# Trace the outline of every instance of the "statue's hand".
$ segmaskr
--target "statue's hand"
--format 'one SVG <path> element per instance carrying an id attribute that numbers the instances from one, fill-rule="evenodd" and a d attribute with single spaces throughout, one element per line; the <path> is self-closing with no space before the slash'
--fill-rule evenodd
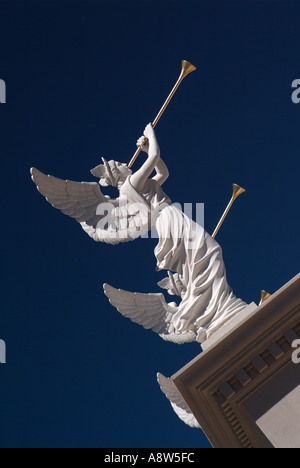
<path id="1" fill-rule="evenodd" d="M 148 155 L 149 147 L 149 143 L 147 139 L 143 136 L 141 136 L 137 141 L 137 147 L 141 147 L 141 149 L 142 151 L 147 153 Z"/>
<path id="2" fill-rule="evenodd" d="M 137 142 L 137 146 L 140 147 L 141 147 L 142 151 L 146 152 L 147 154 L 149 151 L 149 140 L 153 137 L 155 137 L 155 132 L 153 128 L 151 123 L 149 123 L 146 127 L 144 131 L 144 136 L 140 137 Z"/>
<path id="3" fill-rule="evenodd" d="M 153 127 L 151 123 L 149 123 L 146 127 L 144 132 L 144 136 L 149 140 L 150 140 L 150 138 L 154 136 L 155 138 L 155 132 Z"/>

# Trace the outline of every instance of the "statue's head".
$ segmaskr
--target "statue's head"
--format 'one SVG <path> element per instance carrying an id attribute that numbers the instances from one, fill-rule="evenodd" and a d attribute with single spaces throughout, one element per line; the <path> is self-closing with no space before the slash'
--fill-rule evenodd
<path id="1" fill-rule="evenodd" d="M 102 157 L 103 165 L 98 166 L 90 172 L 95 176 L 99 178 L 101 186 L 112 186 L 120 188 L 126 180 L 132 173 L 131 169 L 124 163 L 117 162 L 113 160 L 107 161 Z"/>

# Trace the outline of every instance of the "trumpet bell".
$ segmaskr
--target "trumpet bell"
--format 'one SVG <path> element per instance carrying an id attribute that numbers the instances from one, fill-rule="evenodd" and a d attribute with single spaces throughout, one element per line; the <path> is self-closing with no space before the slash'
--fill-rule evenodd
<path id="1" fill-rule="evenodd" d="M 237 184 L 233 184 L 233 199 L 235 199 L 243 193 L 247 191 L 246 190 L 238 185 Z"/>
<path id="2" fill-rule="evenodd" d="M 264 290 L 262 290 L 261 293 L 261 299 L 259 305 L 259 306 L 263 304 L 270 296 L 271 298 L 271 294 L 267 292 Z"/>
<path id="3" fill-rule="evenodd" d="M 192 72 L 196 70 L 196 67 L 187 61 L 183 59 L 182 64 L 181 77 L 182 79 Z"/>

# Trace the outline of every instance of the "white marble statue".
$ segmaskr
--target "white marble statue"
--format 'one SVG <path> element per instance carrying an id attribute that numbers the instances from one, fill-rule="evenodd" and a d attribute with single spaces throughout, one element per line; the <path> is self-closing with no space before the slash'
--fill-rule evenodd
<path id="1" fill-rule="evenodd" d="M 131 241 L 141 236 L 155 225 L 159 238 L 155 253 L 157 261 L 157 270 L 168 270 L 168 277 L 158 284 L 172 295 L 178 295 L 181 299 L 180 303 L 167 303 L 163 294 L 139 294 L 116 289 L 108 285 L 104 285 L 104 290 L 112 305 L 116 307 L 121 314 L 147 329 L 151 329 L 160 335 L 163 339 L 177 343 L 196 341 L 201 343 L 231 318 L 248 305 L 240 299 L 236 298 L 227 282 L 221 247 L 202 227 L 189 218 L 175 206 L 164 192 L 162 186 L 169 176 L 168 170 L 160 155 L 160 150 L 153 127 L 150 123 L 146 128 L 144 134 L 137 143 L 148 156 L 140 169 L 135 172 L 131 171 L 126 164 L 103 160 L 103 164 L 92 170 L 92 174 L 100 179 L 100 183 L 80 183 L 65 181 L 46 175 L 35 169 L 31 170 L 32 178 L 39 190 L 54 207 L 78 221 L 92 239 L 112 244 Z M 100 189 L 100 185 L 104 187 L 109 185 L 117 187 L 119 191 L 119 197 L 115 200 L 103 195 Z M 151 177 L 155 170 L 155 177 Z"/>

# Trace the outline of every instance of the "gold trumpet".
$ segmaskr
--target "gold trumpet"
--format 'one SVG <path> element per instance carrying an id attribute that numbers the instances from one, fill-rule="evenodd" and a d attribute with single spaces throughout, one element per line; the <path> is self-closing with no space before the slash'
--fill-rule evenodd
<path id="1" fill-rule="evenodd" d="M 228 213 L 234 202 L 238 196 L 245 192 L 246 190 L 236 184 L 233 184 L 233 193 L 230 201 L 227 207 L 218 224 L 213 234 L 212 235 L 213 238 L 215 238 Z"/>
<path id="2" fill-rule="evenodd" d="M 164 104 L 155 119 L 152 124 L 153 128 L 155 128 L 162 115 L 170 102 L 181 83 L 182 81 L 187 75 L 196 70 L 196 67 L 190 63 L 184 60 L 182 62 L 182 67 L 180 75 L 176 83 Z M 139 147 L 131 160 L 128 167 L 131 168 L 136 160 L 141 151 L 141 147 Z M 147 140 L 146 138 L 145 143 Z"/>

